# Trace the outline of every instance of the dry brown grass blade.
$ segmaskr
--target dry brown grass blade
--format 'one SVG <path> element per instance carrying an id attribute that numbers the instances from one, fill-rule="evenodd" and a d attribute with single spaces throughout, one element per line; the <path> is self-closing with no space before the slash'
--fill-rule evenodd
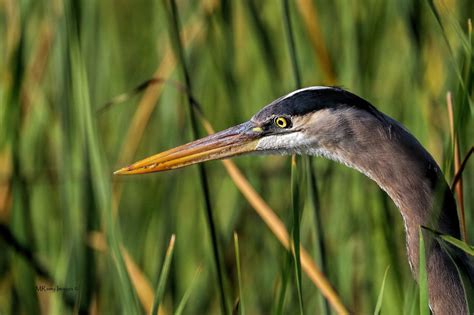
<path id="1" fill-rule="evenodd" d="M 159 84 L 157 85 L 150 84 L 145 91 L 144 95 L 141 100 L 134 115 L 123 144 L 121 152 L 117 161 L 118 166 L 124 164 L 131 160 L 136 151 L 141 140 L 146 126 L 155 107 L 158 99 L 162 92 L 163 86 Z M 181 35 L 184 47 L 203 38 L 204 25 L 201 19 L 196 18 L 182 28 Z M 171 45 L 168 43 L 164 49 L 163 59 L 152 77 L 157 78 L 168 78 L 176 65 L 176 60 L 173 53 Z M 206 12 L 212 12 L 218 4 L 218 1 L 212 1 L 201 4 Z"/>
<path id="2" fill-rule="evenodd" d="M 155 108 L 158 99 L 162 91 L 162 85 L 150 85 L 145 91 L 143 96 L 132 119 L 126 134 L 117 162 L 118 166 L 127 163 L 124 161 L 130 161 L 135 153 L 141 140 L 152 113 Z M 168 46 L 165 50 L 164 56 L 160 65 L 153 75 L 157 76 L 169 76 L 174 68 L 175 66 L 175 60 L 170 47 Z M 118 208 L 122 192 L 122 187 L 121 182 L 115 181 L 113 185 L 112 211 L 114 216 L 117 216 Z"/>
<path id="3" fill-rule="evenodd" d="M 53 295 L 51 294 L 45 294 L 44 292 L 38 291 L 37 290 L 37 295 L 39 303 L 40 309 L 40 313 L 43 314 L 50 314 L 51 312 L 51 303 Z M 55 284 L 43 278 L 37 277 L 36 280 L 36 286 L 39 287 L 55 287 Z"/>
<path id="4" fill-rule="evenodd" d="M 143 273 L 133 259 L 129 254 L 125 247 L 121 246 L 121 250 L 127 269 L 129 275 L 133 285 L 136 291 L 141 304 L 147 314 L 150 314 L 152 309 L 153 303 L 154 294 L 150 282 Z M 98 251 L 107 251 L 107 245 L 106 240 L 103 233 L 99 232 L 90 232 L 88 242 L 91 247 Z M 167 313 L 161 307 L 158 315 L 164 315 Z"/>
<path id="5" fill-rule="evenodd" d="M 11 163 L 11 152 L 7 148 L 0 153 L 0 172 L 2 179 L 0 183 L 0 222 L 7 222 L 9 217 L 10 212 L 11 198 L 11 193 L 10 180 L 12 168 Z"/>
<path id="6" fill-rule="evenodd" d="M 143 273 L 123 246 L 121 246 L 121 251 L 130 277 L 141 302 L 147 314 L 150 314 L 153 303 L 153 291 L 150 283 Z"/>
<path id="7" fill-rule="evenodd" d="M 12 56 L 20 38 L 21 31 L 20 14 L 20 3 L 14 0 L 5 0 L 0 2 L 0 8 L 3 14 L 3 20 L 6 26 L 6 30 L 4 34 L 2 34 L 2 41 L 4 41 L 4 57 L 6 57 L 2 61 L 5 65 L 9 63 Z M 4 73 L 2 73 L 2 80 L 5 80 L 11 83 L 9 80 L 11 75 L 6 68 Z"/>
<path id="8" fill-rule="evenodd" d="M 324 83 L 328 85 L 334 85 L 336 82 L 336 77 L 331 62 L 328 51 L 326 47 L 324 37 L 321 31 L 317 11 L 313 1 L 311 0 L 297 0 L 297 6 L 305 24 L 310 40 L 312 46 L 323 72 L 324 76 Z"/>
<path id="9" fill-rule="evenodd" d="M 30 113 L 30 108 L 33 100 L 37 99 L 37 94 L 41 93 L 40 86 L 46 70 L 55 34 L 49 20 L 48 19 L 44 19 L 38 31 L 37 41 L 33 56 L 25 74 L 26 76 L 22 85 L 21 96 L 22 111 L 27 115 Z M 25 120 L 27 124 L 28 115 Z"/>
<path id="10" fill-rule="evenodd" d="M 97 296 L 95 293 L 92 297 L 92 299 L 88 310 L 90 315 L 99 315 L 99 305 L 98 301 Z"/>
<path id="11" fill-rule="evenodd" d="M 138 105 L 129 127 L 122 146 L 117 163 L 121 165 L 132 159 L 137 149 L 152 113 L 156 106 L 156 103 L 163 89 L 163 85 L 149 85 Z M 175 68 L 176 62 L 170 47 L 167 46 L 162 60 L 160 65 L 154 74 L 154 77 L 169 77 L 174 68 Z"/>
<path id="12" fill-rule="evenodd" d="M 20 28 L 20 17 L 19 4 L 13 0 L 0 1 L 0 11 L 2 11 L 3 22 L 6 28 L 4 34 L 2 35 L 3 47 L 4 50 L 2 64 L 0 64 L 0 86 L 6 90 L 10 88 L 12 84 L 12 75 L 8 66 L 12 55 L 19 41 L 21 29 Z M 7 146 L 0 154 L 0 172 L 2 179 L 0 185 L 0 221 L 7 221 L 9 216 L 9 212 L 11 201 L 10 187 L 11 165 L 11 153 Z"/>
<path id="13" fill-rule="evenodd" d="M 450 128 L 451 140 L 453 144 L 454 158 L 454 174 L 458 173 L 461 165 L 458 139 L 454 127 L 454 116 L 451 92 L 447 92 L 447 105 L 449 120 Z M 462 240 L 466 241 L 466 235 L 465 214 L 463 194 L 463 188 L 462 179 L 461 176 L 453 188 L 456 194 L 459 207 L 460 226 L 461 232 L 461 236 Z"/>
<path id="14" fill-rule="evenodd" d="M 143 136 L 144 131 L 155 108 L 158 99 L 162 92 L 163 88 L 162 84 L 150 84 L 145 91 L 143 96 L 132 119 L 126 135 L 117 161 L 117 165 L 122 165 L 128 163 L 133 157 Z M 160 78 L 166 78 L 170 76 L 176 65 L 176 61 L 169 43 L 164 50 L 164 55 L 159 67 L 155 72 L 153 77 Z M 204 26 L 200 20 L 194 20 L 196 21 L 183 28 L 182 33 L 183 42 L 185 46 L 191 42 L 196 40 L 202 38 Z M 115 181 L 113 187 L 113 194 L 112 209 L 114 216 L 116 216 L 121 195 L 122 189 L 120 181 Z"/>
<path id="15" fill-rule="evenodd" d="M 265 201 L 261 197 L 253 188 L 235 164 L 229 160 L 223 160 L 222 163 L 237 187 L 257 213 L 263 220 L 277 238 L 287 250 L 292 250 L 291 242 L 289 234 L 284 224 Z M 321 292 L 338 314 L 349 314 L 348 310 L 346 309 L 337 293 L 336 293 L 327 279 L 321 272 L 315 264 L 308 252 L 300 245 L 300 256 L 302 269 Z M 209 134 L 215 133 L 211 124 L 199 112 L 199 115 L 204 127 Z"/>

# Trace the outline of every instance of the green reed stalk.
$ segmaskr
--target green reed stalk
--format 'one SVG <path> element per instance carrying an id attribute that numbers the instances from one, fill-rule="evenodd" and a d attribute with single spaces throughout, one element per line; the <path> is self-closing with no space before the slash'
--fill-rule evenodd
<path id="1" fill-rule="evenodd" d="M 175 0 L 170 0 L 169 5 L 171 9 L 169 15 L 170 37 L 173 44 L 173 48 L 178 60 L 185 82 L 186 87 L 188 91 L 187 96 L 191 126 L 193 137 L 195 139 L 199 138 L 199 133 L 197 125 L 197 120 L 193 109 L 196 105 L 193 97 L 191 80 L 185 60 L 183 47 L 180 37 L 180 26 L 179 15 Z M 206 217 L 210 233 L 214 260 L 218 281 L 221 310 L 224 315 L 228 313 L 224 284 L 224 277 L 221 265 L 219 250 L 217 233 L 215 225 L 210 197 L 208 179 L 204 164 L 198 164 L 197 166 L 199 174 L 200 185 L 204 199 L 205 205 Z M 164 0 L 166 8 L 166 0 Z"/>
<path id="2" fill-rule="evenodd" d="M 300 243 L 300 207 L 303 203 L 300 200 L 300 185 L 298 175 L 301 171 L 301 166 L 297 161 L 296 155 L 293 155 L 291 165 L 291 179 L 292 197 L 293 219 L 293 241 L 297 289 L 298 293 L 300 312 L 302 315 L 304 311 L 302 292 L 301 279 Z M 296 51 L 292 29 L 289 4 L 288 0 L 282 0 L 284 19 L 284 23 L 288 46 L 296 89 L 301 88 L 301 78 L 297 62 Z"/>
<path id="3" fill-rule="evenodd" d="M 168 248 L 166 252 L 165 257 L 159 278 L 155 294 L 153 306 L 152 311 L 152 315 L 158 315 L 158 310 L 161 303 L 163 299 L 165 291 L 166 282 L 168 278 L 171 263 L 174 251 L 175 237 L 174 233 L 171 237 Z"/>

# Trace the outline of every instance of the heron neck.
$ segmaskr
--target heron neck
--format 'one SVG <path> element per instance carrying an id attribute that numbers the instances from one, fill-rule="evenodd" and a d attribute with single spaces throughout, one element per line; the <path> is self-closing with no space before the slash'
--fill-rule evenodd
<path id="1" fill-rule="evenodd" d="M 377 183 L 390 197 L 399 209 L 404 221 L 406 233 L 407 248 L 412 269 L 416 276 L 417 272 L 419 245 L 419 230 L 420 226 L 428 227 L 439 232 L 459 238 L 459 225 L 455 202 L 451 192 L 438 165 L 425 149 L 408 133 L 405 136 L 393 139 L 382 148 L 370 150 L 359 156 L 358 165 L 363 172 Z M 387 151 L 391 152 L 388 158 L 381 158 Z M 408 137 L 412 138 L 407 142 Z"/>
<path id="2" fill-rule="evenodd" d="M 345 164 L 360 171 L 373 180 L 389 195 L 401 212 L 405 225 L 408 257 L 413 275 L 418 279 L 419 249 L 419 227 L 425 226 L 440 232 L 459 238 L 459 224 L 454 199 L 439 167 L 431 156 L 416 139 L 397 122 L 381 113 L 370 113 L 356 109 L 348 108 L 344 110 L 330 111 L 323 111 L 312 117 L 315 121 L 307 132 L 311 142 L 306 144 L 301 151 L 313 155 L 321 155 Z M 466 306 L 463 288 L 456 270 L 449 257 L 436 242 L 425 243 L 428 279 L 431 309 L 436 314 L 459 314 L 466 313 Z"/>
<path id="3" fill-rule="evenodd" d="M 408 254 L 413 273 L 417 275 L 419 236 L 419 226 L 426 226 L 445 234 L 459 237 L 459 224 L 454 199 L 439 167 L 432 157 L 414 137 L 396 121 L 381 113 L 379 117 L 354 110 L 347 110 L 336 114 L 327 115 L 335 121 L 314 128 L 330 128 L 326 130 L 317 130 L 316 134 L 328 135 L 318 138 L 318 148 L 324 148 L 312 154 L 321 154 L 345 164 L 360 171 L 373 180 L 389 195 L 401 212 L 405 224 Z"/>
<path id="4" fill-rule="evenodd" d="M 390 196 L 401 212 L 405 225 L 408 256 L 413 276 L 418 279 L 419 249 L 419 226 L 429 227 L 444 234 L 448 234 L 459 238 L 459 224 L 454 199 L 450 190 L 439 167 L 432 157 L 415 138 L 400 125 L 389 117 L 383 116 L 383 120 L 365 116 L 355 121 L 352 114 L 350 119 L 340 119 L 338 126 L 346 134 L 336 140 L 320 139 L 320 144 L 326 148 L 326 154 L 360 171 L 375 181 Z M 431 308 L 434 314 L 465 313 L 466 307 L 463 288 L 456 270 L 448 256 L 435 241 L 427 244 L 425 240 L 426 250 L 426 257 Z"/>

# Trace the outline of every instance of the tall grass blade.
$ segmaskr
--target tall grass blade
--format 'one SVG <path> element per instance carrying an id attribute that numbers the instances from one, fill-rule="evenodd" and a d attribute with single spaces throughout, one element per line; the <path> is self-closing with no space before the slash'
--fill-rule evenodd
<path id="1" fill-rule="evenodd" d="M 298 4 L 304 17 L 306 25 L 310 30 L 311 38 L 319 57 L 329 84 L 333 84 L 335 79 L 324 44 L 325 43 L 317 41 L 322 37 L 317 26 L 316 20 L 309 17 L 315 18 L 316 16 L 314 8 L 307 0 L 304 4 L 301 0 Z M 306 174 L 308 178 L 310 200 L 314 211 L 316 233 L 317 253 L 320 258 L 319 261 L 323 261 L 323 251 L 324 246 L 323 241 L 319 213 L 320 209 L 317 184 L 314 170 L 313 161 L 308 157 L 303 157 L 302 162 L 306 162 Z M 301 88 L 302 82 L 297 60 L 296 47 L 292 28 L 290 10 L 288 1 L 283 0 L 283 6 L 285 27 L 293 74 L 296 89 Z M 299 234 L 299 216 L 298 208 L 304 207 L 299 202 L 295 202 L 296 197 L 299 193 L 299 188 L 292 191 L 293 201 L 294 220 L 298 219 L 298 222 L 294 222 L 295 229 L 294 233 Z M 303 302 L 302 298 L 301 285 L 297 280 L 301 273 L 300 268 L 300 261 L 296 258 L 297 281 L 301 313 L 303 310 Z M 328 314 L 328 306 L 325 300 L 321 298 L 320 309 L 322 314 Z M 296 182 L 294 175 L 299 169 L 301 173 L 302 166 L 298 167 L 292 167 L 292 187 L 299 187 L 293 184 Z M 295 256 L 299 256 L 299 246 L 295 245 Z M 296 164 L 296 158 L 294 155 L 293 158 Z"/>
<path id="2" fill-rule="evenodd" d="M 456 247 L 460 249 L 466 253 L 471 256 L 474 256 L 474 246 L 471 246 L 465 242 L 455 238 L 449 235 L 440 235 L 439 237 L 445 241 Z"/>
<path id="3" fill-rule="evenodd" d="M 293 77 L 296 89 L 301 88 L 302 84 L 301 79 L 301 75 L 299 70 L 295 44 L 294 39 L 291 21 L 290 13 L 289 0 L 282 0 L 283 14 L 284 27 L 286 35 L 287 41 L 290 57 Z"/>
<path id="4" fill-rule="evenodd" d="M 122 149 L 117 160 L 117 164 L 121 165 L 130 162 L 137 149 L 146 127 L 155 108 L 158 100 L 162 93 L 162 87 L 158 86 L 154 87 L 143 82 L 137 89 L 140 90 L 145 85 L 147 87 L 140 101 L 132 119 L 123 142 Z M 167 45 L 164 49 L 163 57 L 160 64 L 155 71 L 150 83 L 154 83 L 161 78 L 168 78 L 172 73 L 176 66 L 176 60 L 171 46 Z M 202 38 L 203 29 L 203 25 L 197 21 L 184 26 L 181 33 L 183 40 L 183 46 L 187 47 L 191 41 Z M 127 99 L 126 95 L 120 95 L 103 106 L 102 111 L 118 101 L 122 102 Z"/>
<path id="5" fill-rule="evenodd" d="M 80 121 L 85 142 L 86 154 L 89 169 L 92 179 L 94 196 L 93 197 L 97 208 L 101 213 L 101 218 L 105 225 L 107 241 L 111 249 L 111 253 L 117 269 L 118 281 L 118 290 L 120 294 L 122 309 L 129 314 L 135 314 L 139 312 L 138 302 L 126 268 L 124 260 L 120 250 L 120 245 L 121 241 L 115 220 L 112 215 L 111 208 L 111 196 L 110 177 L 102 157 L 96 129 L 92 115 L 88 83 L 85 66 L 80 47 L 78 29 L 77 8 L 73 3 L 66 6 L 66 11 L 70 22 L 68 25 L 68 48 L 70 72 L 72 76 L 71 81 L 72 103 L 76 105 L 77 113 L 77 119 Z"/>
<path id="6" fill-rule="evenodd" d="M 291 252 L 287 252 L 285 256 L 285 260 L 283 268 L 281 274 L 281 281 L 278 293 L 276 300 L 275 309 L 271 314 L 277 315 L 281 315 L 285 313 L 283 312 L 286 299 L 288 285 L 290 278 L 291 273 L 294 262 L 294 257 Z"/>
<path id="7" fill-rule="evenodd" d="M 317 182 L 315 174 L 315 169 L 313 165 L 313 161 L 311 157 L 307 157 L 308 167 L 308 172 L 307 177 L 309 198 L 312 206 L 313 212 L 314 223 L 315 233 L 315 251 L 316 261 L 320 268 L 323 274 L 327 274 L 326 261 L 325 257 L 326 253 L 324 239 L 324 234 L 321 215 L 320 199 L 319 195 Z M 320 292 L 318 292 L 319 304 L 319 310 L 322 315 L 327 315 L 330 311 L 328 302 Z"/>
<path id="8" fill-rule="evenodd" d="M 251 29 L 254 31 L 262 56 L 259 62 L 263 62 L 269 78 L 273 78 L 278 76 L 279 70 L 278 58 L 277 54 L 277 50 L 273 41 L 271 37 L 271 33 L 267 29 L 265 24 L 263 20 L 264 19 L 259 10 L 259 5 L 263 5 L 261 3 L 250 0 L 243 1 L 247 14 L 253 28 Z M 271 83 L 270 87 L 273 94 L 278 94 L 277 86 Z"/>
<path id="9" fill-rule="evenodd" d="M 381 309 L 382 305 L 384 292 L 386 279 L 388 275 L 388 272 L 390 268 L 390 266 L 387 266 L 386 270 L 385 270 L 381 286 L 378 297 L 374 313 L 374 315 L 376 315 L 380 314 Z"/>
<path id="10" fill-rule="evenodd" d="M 443 24 L 443 22 L 434 2 L 434 0 L 427 0 L 430 8 L 441 30 L 442 35 L 448 48 L 450 55 L 450 60 L 453 65 L 453 70 L 457 76 L 460 89 L 459 93 L 463 95 L 462 97 L 466 96 L 472 109 L 472 102 L 469 95 L 470 95 L 469 91 L 465 85 L 465 81 L 460 70 L 458 63 L 450 43 L 447 33 Z M 468 60 L 470 61 L 470 57 Z"/>
<path id="11" fill-rule="evenodd" d="M 437 239 L 440 244 L 442 249 L 447 253 L 454 265 L 461 280 L 467 305 L 467 313 L 471 315 L 474 310 L 474 283 L 472 283 L 472 272 L 471 266 L 474 265 L 474 247 L 470 246 L 465 243 L 450 236 L 444 235 L 437 237 Z M 461 253 L 467 254 L 465 256 Z"/>
<path id="12" fill-rule="evenodd" d="M 208 223 L 214 260 L 217 276 L 221 310 L 222 314 L 228 314 L 228 310 L 224 284 L 224 275 L 222 269 L 218 243 L 218 239 L 212 208 L 210 197 L 208 180 L 204 164 L 197 165 L 199 173 L 200 184 L 205 203 L 206 218 Z M 168 15 L 170 28 L 170 37 L 173 44 L 174 51 L 178 58 L 179 62 L 185 82 L 186 87 L 189 92 L 188 97 L 189 113 L 193 137 L 196 140 L 199 136 L 197 122 L 193 107 L 196 106 L 192 93 L 191 79 L 187 68 L 180 36 L 180 22 L 177 8 L 175 0 L 170 0 L 169 7 L 167 4 L 168 0 L 163 0 L 164 6 L 170 8 Z"/>
<path id="13" fill-rule="evenodd" d="M 304 314 L 303 297 L 301 279 L 300 243 L 300 206 L 302 209 L 302 200 L 300 200 L 301 195 L 300 188 L 300 179 L 298 178 L 298 174 L 302 168 L 297 161 L 297 157 L 293 153 L 291 161 L 291 187 L 293 216 L 293 229 L 292 233 L 293 237 L 293 251 L 295 263 L 295 271 L 297 288 L 300 314 Z M 282 0 L 284 24 L 290 56 L 294 81 L 297 89 L 301 87 L 301 76 L 299 71 L 296 53 L 296 49 L 293 34 L 290 15 L 289 0 Z"/>
<path id="14" fill-rule="evenodd" d="M 292 202 L 293 212 L 293 232 L 292 230 L 293 238 L 293 254 L 297 288 L 298 292 L 298 298 L 300 310 L 300 314 L 304 314 L 303 297 L 302 289 L 301 272 L 300 249 L 300 208 L 301 204 L 300 199 L 301 195 L 300 190 L 300 180 L 298 174 L 298 168 L 295 155 L 293 155 L 291 161 L 292 182 L 291 183 Z"/>
<path id="15" fill-rule="evenodd" d="M 459 173 L 460 165 L 461 163 L 460 158 L 459 143 L 457 135 L 455 131 L 454 124 L 454 119 L 452 99 L 451 92 L 447 92 L 447 104 L 450 127 L 451 140 L 453 149 L 454 173 L 455 174 Z M 454 187 L 454 190 L 457 197 L 459 212 L 458 210 L 460 224 L 461 234 L 462 239 L 466 240 L 467 235 L 466 226 L 466 222 L 464 204 L 463 191 L 462 178 L 461 178 Z"/>
<path id="16" fill-rule="evenodd" d="M 147 314 L 150 314 L 152 310 L 154 299 L 154 293 L 149 280 L 130 255 L 125 247 L 121 246 L 121 251 L 124 261 L 126 265 L 127 271 L 130 276 L 131 281 L 137 293 L 139 299 L 143 308 Z M 97 251 L 106 253 L 105 252 L 109 250 L 106 241 L 104 234 L 100 232 L 90 232 L 88 236 L 88 242 L 90 247 Z"/>
<path id="17" fill-rule="evenodd" d="M 245 313 L 245 307 L 243 295 L 243 286 L 241 274 L 240 257 L 238 234 L 234 231 L 234 243 L 235 255 L 237 270 L 237 275 L 239 290 L 239 313 L 240 315 L 244 315 Z"/>
<path id="18" fill-rule="evenodd" d="M 320 27 L 320 23 L 317 10 L 314 1 L 308 0 L 300 0 L 296 2 L 299 12 L 302 17 L 305 24 L 310 41 L 317 58 L 322 71 L 324 75 L 324 84 L 329 85 L 334 85 L 336 82 L 336 77 L 333 65 L 332 65 L 324 37 Z"/>
<path id="19" fill-rule="evenodd" d="M 445 235 L 424 226 L 422 231 L 426 231 L 428 235 L 436 241 L 437 241 L 441 248 L 448 256 L 451 260 L 461 280 L 468 309 L 468 314 L 471 314 L 474 309 L 474 284 L 472 281 L 473 271 L 471 267 L 474 265 L 474 247 L 461 240 L 455 238 L 449 235 Z"/>
<path id="20" fill-rule="evenodd" d="M 165 256 L 162 268 L 160 274 L 156 290 L 155 295 L 152 311 L 152 315 L 158 315 L 158 309 L 163 299 L 167 280 L 174 251 L 175 237 L 174 233 L 171 237 Z"/>
<path id="21" fill-rule="evenodd" d="M 199 267 L 196 272 L 193 278 L 191 283 L 185 292 L 174 313 L 174 315 L 181 315 L 183 312 L 191 294 L 195 288 L 196 282 L 201 272 L 201 268 Z"/>
<path id="22" fill-rule="evenodd" d="M 418 277 L 419 289 L 419 315 L 429 315 L 430 313 L 429 307 L 428 292 L 428 285 L 426 263 L 426 259 L 425 242 L 423 236 L 422 228 L 420 226 L 419 233 L 419 273 Z"/>
<path id="23" fill-rule="evenodd" d="M 12 88 L 7 98 L 7 102 L 9 122 L 5 131 L 10 136 L 12 173 L 9 184 L 12 196 L 11 230 L 22 244 L 28 244 L 33 251 L 35 247 L 35 241 L 32 234 L 31 209 L 31 202 L 26 179 L 23 173 L 23 167 L 20 155 L 22 136 L 21 132 L 24 121 L 23 104 L 21 103 L 20 94 L 25 68 L 24 62 L 25 46 L 25 33 L 20 33 L 17 45 L 12 56 L 10 74 L 11 72 L 13 83 Z M 14 253 L 11 259 L 11 268 L 15 293 L 19 298 L 21 302 L 20 311 L 27 313 L 35 313 L 39 312 L 39 303 L 35 288 L 35 274 L 34 270 L 22 256 Z M 26 5 L 21 9 L 27 9 Z M 24 26 L 22 22 L 21 26 L 22 30 Z"/>

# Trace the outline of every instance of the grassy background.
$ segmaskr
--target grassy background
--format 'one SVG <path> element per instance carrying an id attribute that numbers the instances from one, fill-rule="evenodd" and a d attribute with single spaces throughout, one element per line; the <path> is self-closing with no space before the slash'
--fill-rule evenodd
<path id="1" fill-rule="evenodd" d="M 196 167 L 160 174 L 115 179 L 111 172 L 128 163 L 193 139 L 186 96 L 172 84 L 153 85 L 129 99 L 99 111 L 110 100 L 155 76 L 185 83 L 170 38 L 173 31 L 168 1 L 157 0 L 45 1 L 0 0 L 0 220 L 3 238 L 0 242 L 0 314 L 133 313 L 151 312 L 153 303 L 162 315 L 182 311 L 186 314 L 230 312 L 239 296 L 247 314 L 272 313 L 294 314 L 300 310 L 299 290 L 287 251 L 280 244 L 236 188 L 219 161 L 205 164 L 222 271 L 225 300 L 223 311 L 203 196 Z M 298 1 L 288 2 L 302 86 L 329 84 L 340 85 L 371 101 L 376 107 L 403 123 L 433 155 L 443 169 L 449 183 L 454 176 L 453 148 L 446 98 L 448 91 L 452 92 L 454 123 L 461 160 L 473 144 L 473 40 L 468 31 L 468 18 L 473 18 L 474 2 L 467 0 L 405 1 Z M 416 287 L 407 264 L 402 220 L 391 200 L 372 182 L 359 173 L 323 159 L 314 159 L 320 207 L 316 214 L 308 199 L 301 213 L 300 240 L 313 256 L 348 309 L 360 314 L 374 313 L 386 267 L 390 266 L 380 309 L 383 314 L 418 313 Z M 246 120 L 263 106 L 295 88 L 282 1 L 202 1 L 177 1 L 185 60 L 195 98 L 216 131 Z M 291 230 L 293 218 L 289 158 L 251 156 L 234 159 L 249 181 Z M 468 164 L 463 176 L 468 241 L 474 241 L 474 169 Z M 300 289 L 304 313 L 326 313 L 329 308 L 304 273 Z M 239 261 L 234 246 L 234 230 L 239 238 Z M 61 292 L 42 292 L 39 288 L 62 287 Z M 167 248 L 173 233 L 177 239 Z"/>

